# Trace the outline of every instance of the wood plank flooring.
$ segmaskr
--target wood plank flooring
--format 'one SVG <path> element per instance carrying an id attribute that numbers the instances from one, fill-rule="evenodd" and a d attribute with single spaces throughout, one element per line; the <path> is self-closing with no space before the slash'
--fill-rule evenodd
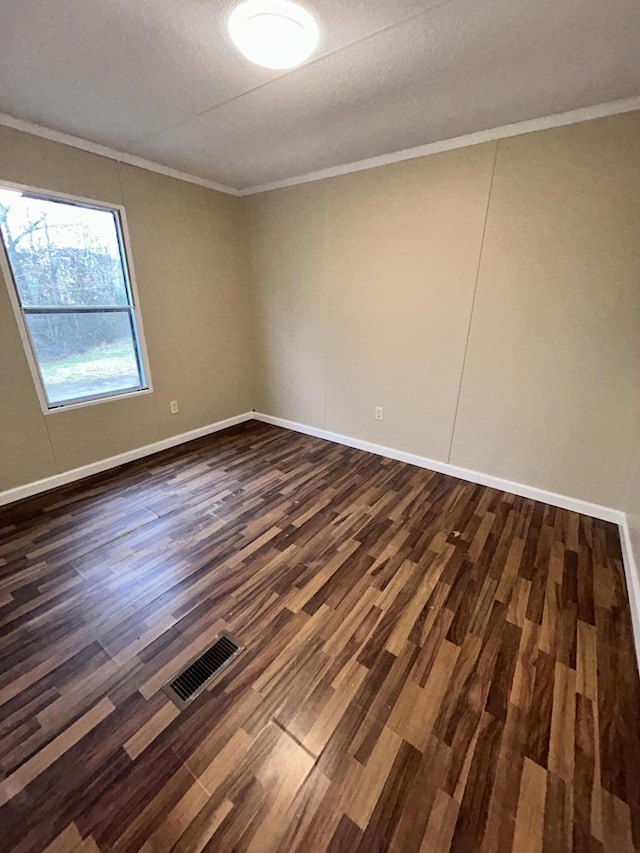
<path id="1" fill-rule="evenodd" d="M 640 850 L 640 693 L 617 529 L 610 524 L 333 444 L 253 422 L 0 511 L 0 848 L 18 851 L 338 851 L 616 851 Z M 224 627 L 248 648 L 192 706 L 180 713 L 159 687 Z"/>

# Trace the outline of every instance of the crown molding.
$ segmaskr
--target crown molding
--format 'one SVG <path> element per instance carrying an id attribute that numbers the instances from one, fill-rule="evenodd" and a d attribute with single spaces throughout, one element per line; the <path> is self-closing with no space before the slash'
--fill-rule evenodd
<path id="1" fill-rule="evenodd" d="M 385 154 L 263 184 L 240 189 L 171 168 L 162 164 L 72 135 L 18 119 L 6 113 L 0 113 L 0 125 L 24 132 L 124 163 L 237 197 L 243 197 L 365 170 L 430 155 L 552 128 L 569 125 L 640 110 L 640 95 L 496 127 Z"/>
<path id="2" fill-rule="evenodd" d="M 375 168 L 390 164 L 496 140 L 630 112 L 640 110 L 640 96 L 600 104 L 505 125 L 452 138 L 365 159 L 259 185 L 252 186 L 239 190 L 240 196 L 248 196 L 274 190 Z"/>
<path id="3" fill-rule="evenodd" d="M 6 113 L 0 113 L 0 126 L 6 127 L 33 135 L 123 163 L 157 173 L 169 177 L 235 196 L 241 195 L 240 191 L 233 187 L 180 171 L 150 160 L 115 149 L 72 135 L 18 119 Z"/>

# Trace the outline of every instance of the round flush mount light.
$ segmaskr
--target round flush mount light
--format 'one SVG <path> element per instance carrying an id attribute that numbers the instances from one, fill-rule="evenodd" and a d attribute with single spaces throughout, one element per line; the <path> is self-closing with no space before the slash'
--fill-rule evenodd
<path id="1" fill-rule="evenodd" d="M 300 6 L 288 0 L 248 0 L 235 8 L 229 19 L 229 32 L 233 41 L 244 56 L 256 64 L 273 69 L 285 69 L 294 67 L 305 61 L 311 54 L 317 45 L 319 34 L 317 25 L 312 15 Z"/>

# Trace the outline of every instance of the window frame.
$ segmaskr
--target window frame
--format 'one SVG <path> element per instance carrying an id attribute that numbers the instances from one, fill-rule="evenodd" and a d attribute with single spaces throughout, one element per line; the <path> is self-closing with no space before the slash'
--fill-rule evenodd
<path id="1" fill-rule="evenodd" d="M 119 245 L 124 278 L 131 304 L 123 306 L 121 312 L 133 317 L 132 334 L 140 369 L 143 374 L 143 386 L 132 390 L 113 391 L 53 404 L 49 403 L 44 382 L 18 290 L 4 240 L 0 233 L 0 270 L 3 275 L 25 353 L 43 414 L 48 415 L 59 412 L 153 393 L 153 389 L 139 298 L 133 265 L 130 237 L 124 205 L 90 199 L 56 191 L 0 180 L 0 189 L 17 191 L 34 198 L 62 202 L 113 213 Z M 79 308 L 78 313 L 86 312 L 83 306 L 68 306 Z M 102 306 L 91 306 L 90 313 L 94 312 Z M 58 313 L 72 313 L 66 309 Z M 31 313 L 39 313 L 31 309 L 26 309 Z M 118 310 L 110 307 L 106 310 Z M 56 313 L 54 309 L 47 313 Z"/>

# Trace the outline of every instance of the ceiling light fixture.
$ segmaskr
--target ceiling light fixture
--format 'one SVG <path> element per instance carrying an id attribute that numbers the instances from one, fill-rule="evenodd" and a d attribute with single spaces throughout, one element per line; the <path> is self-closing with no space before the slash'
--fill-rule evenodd
<path id="1" fill-rule="evenodd" d="M 312 15 L 304 9 L 289 0 L 248 0 L 235 8 L 229 19 L 229 32 L 233 41 L 244 56 L 256 64 L 273 69 L 283 69 L 295 67 L 305 61 L 311 54 L 317 45 L 319 34 L 317 25 Z"/>

